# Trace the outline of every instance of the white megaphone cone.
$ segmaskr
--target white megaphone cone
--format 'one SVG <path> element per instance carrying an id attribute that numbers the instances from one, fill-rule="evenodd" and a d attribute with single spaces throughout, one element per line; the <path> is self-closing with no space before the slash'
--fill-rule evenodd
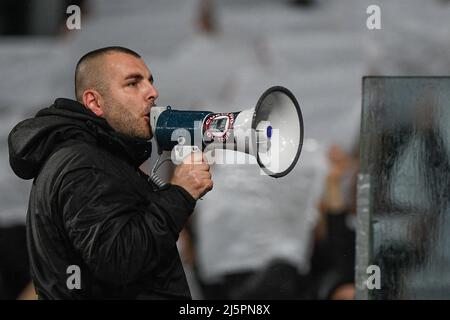
<path id="1" fill-rule="evenodd" d="M 234 126 L 235 138 L 238 146 L 237 151 L 245 152 L 255 156 L 259 165 L 264 172 L 273 177 L 281 177 L 287 174 L 295 167 L 301 152 L 303 137 L 303 121 L 301 111 L 298 102 L 292 93 L 286 88 L 279 86 L 275 86 L 270 88 L 264 92 L 258 101 L 255 108 L 244 110 L 238 114 Z M 244 140 L 250 140 L 249 149 L 241 149 L 247 144 Z"/>

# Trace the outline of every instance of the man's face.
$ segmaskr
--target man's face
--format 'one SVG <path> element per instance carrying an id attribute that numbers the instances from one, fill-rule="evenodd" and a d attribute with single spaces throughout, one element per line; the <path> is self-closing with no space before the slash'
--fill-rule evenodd
<path id="1" fill-rule="evenodd" d="M 107 55 L 105 59 L 107 81 L 109 84 L 109 89 L 104 96 L 104 117 L 107 121 L 116 131 L 131 137 L 135 137 L 147 139 L 151 139 L 153 135 L 149 123 L 149 112 L 158 97 L 158 92 L 153 85 L 153 77 L 143 60 L 128 54 L 115 52 Z"/>

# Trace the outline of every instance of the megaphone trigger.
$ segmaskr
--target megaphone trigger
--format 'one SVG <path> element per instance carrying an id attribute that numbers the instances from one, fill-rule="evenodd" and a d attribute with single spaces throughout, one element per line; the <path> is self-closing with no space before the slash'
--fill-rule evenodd
<path id="1" fill-rule="evenodd" d="M 203 155 L 201 152 L 201 150 L 196 146 L 189 146 L 191 147 L 190 152 L 191 158 L 191 162 L 196 163 L 202 163 L 204 162 Z"/>
<path id="2" fill-rule="evenodd" d="M 175 164 L 179 164 L 184 161 L 185 158 L 189 156 L 193 153 L 197 153 L 201 151 L 200 150 L 197 146 L 183 145 L 175 145 L 172 154 L 172 160 Z M 199 161 L 198 156 L 194 156 L 193 162 Z"/>

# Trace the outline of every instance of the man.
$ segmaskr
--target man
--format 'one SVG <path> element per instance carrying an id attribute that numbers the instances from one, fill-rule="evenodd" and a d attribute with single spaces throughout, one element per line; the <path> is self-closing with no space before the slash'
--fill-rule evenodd
<path id="1" fill-rule="evenodd" d="M 156 192 L 139 166 L 150 157 L 152 132 L 149 123 L 149 112 L 158 97 L 151 72 L 137 53 L 123 47 L 107 47 L 90 52 L 81 58 L 76 67 L 75 80 L 76 101 L 60 98 L 50 107 L 39 111 L 34 118 L 21 121 L 9 134 L 10 164 L 15 173 L 23 179 L 34 179 L 30 195 L 27 222 L 27 236 L 32 276 L 39 299 L 111 299 L 116 298 L 135 299 L 190 299 L 190 293 L 176 245 L 178 236 L 199 198 L 212 189 L 212 182 L 208 164 L 190 157 L 176 167 L 170 184 Z"/>

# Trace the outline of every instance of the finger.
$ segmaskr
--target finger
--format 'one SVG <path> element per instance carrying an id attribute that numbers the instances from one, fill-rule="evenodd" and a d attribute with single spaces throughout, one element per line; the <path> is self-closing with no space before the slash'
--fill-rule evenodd
<path id="1" fill-rule="evenodd" d="M 212 165 L 214 163 L 215 159 L 213 153 L 213 151 L 208 151 L 203 154 L 204 156 L 204 160 L 207 164 Z"/>
<path id="2" fill-rule="evenodd" d="M 199 151 L 195 151 L 197 152 L 192 152 L 185 158 L 183 162 L 188 164 L 200 164 L 205 162 L 204 159 L 203 152 Z"/>
<path id="3" fill-rule="evenodd" d="M 191 170 L 198 171 L 208 171 L 210 170 L 210 166 L 208 164 L 204 163 L 201 163 L 197 164 L 188 164 L 191 166 Z"/>
<path id="4" fill-rule="evenodd" d="M 204 163 L 200 164 L 195 165 L 195 170 L 204 171 L 208 171 L 210 170 L 210 166 L 208 164 Z"/>
<path id="5" fill-rule="evenodd" d="M 213 188 L 213 182 L 214 181 L 210 180 L 209 181 L 206 188 L 207 191 L 211 191 Z"/>
<path id="6" fill-rule="evenodd" d="M 213 189 L 213 183 L 211 179 L 202 193 L 201 192 L 200 198 L 204 196 L 207 193 Z"/>
<path id="7" fill-rule="evenodd" d="M 204 158 L 204 156 L 203 152 L 199 151 L 194 151 L 196 152 L 192 152 L 192 156 L 193 162 L 194 164 L 198 164 L 205 163 Z"/>
<path id="8" fill-rule="evenodd" d="M 211 179 L 211 173 L 210 175 L 209 171 L 198 171 L 196 174 L 197 178 L 202 179 Z"/>

